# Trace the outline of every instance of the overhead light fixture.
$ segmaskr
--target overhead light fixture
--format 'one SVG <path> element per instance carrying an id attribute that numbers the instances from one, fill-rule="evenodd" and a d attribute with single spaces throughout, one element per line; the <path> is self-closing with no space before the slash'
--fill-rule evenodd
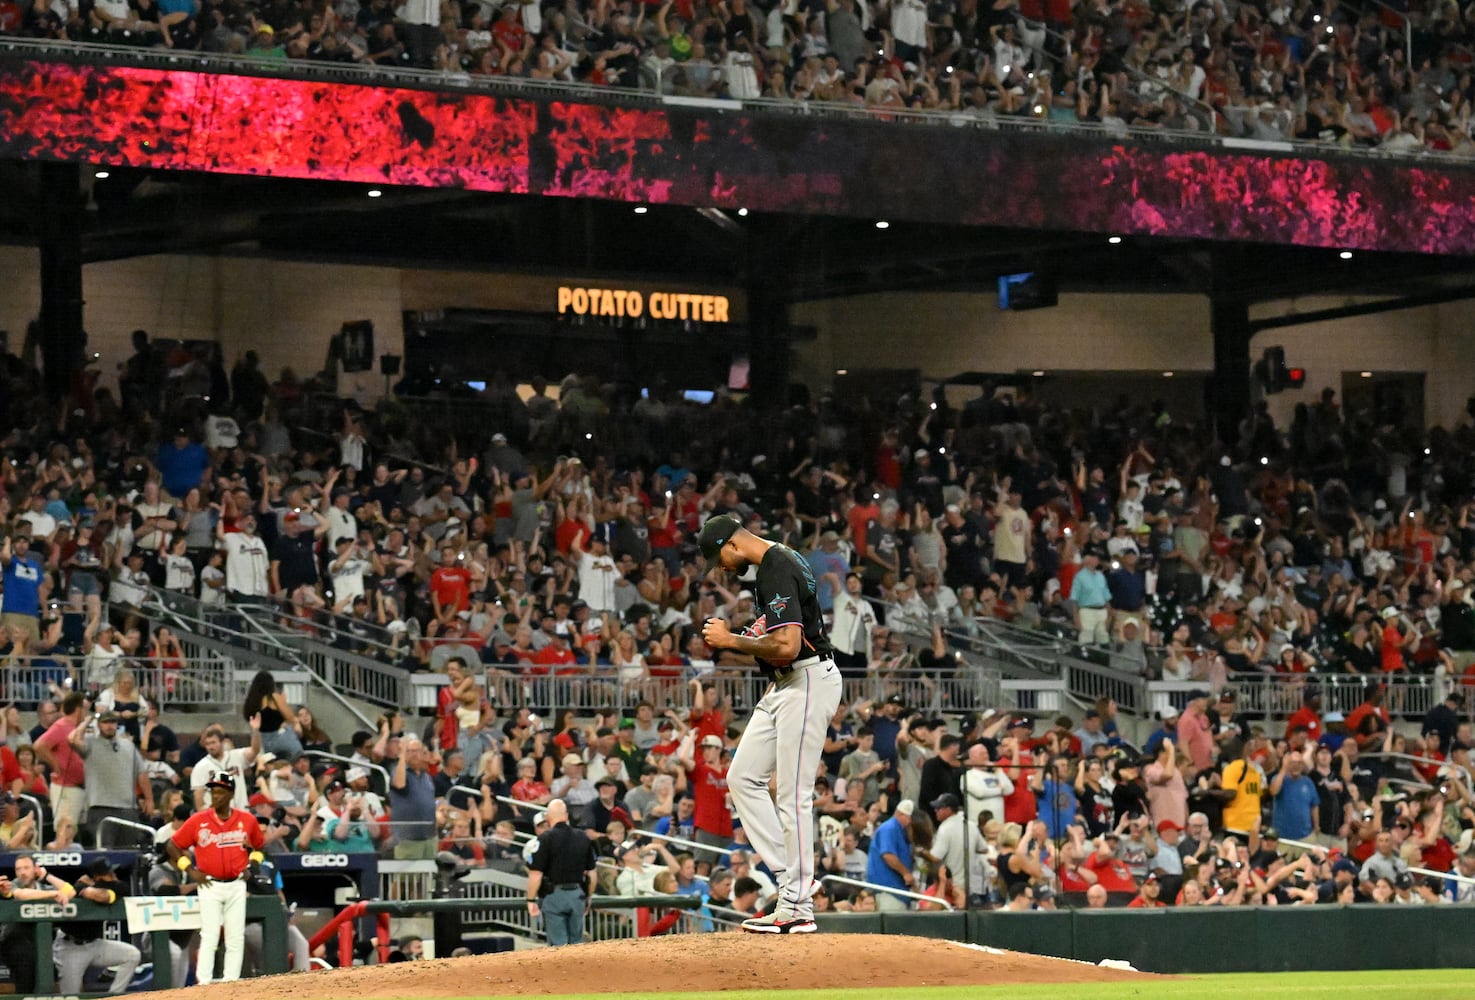
<path id="1" fill-rule="evenodd" d="M 108 170 L 96 170 L 93 177 L 98 180 L 109 179 L 110 173 Z"/>
<path id="2" fill-rule="evenodd" d="M 1360 372 L 1360 378 L 1372 378 L 1373 372 L 1364 370 Z"/>
<path id="3" fill-rule="evenodd" d="M 641 205 L 634 208 L 634 213 L 638 215 L 642 215 L 647 214 L 649 207 Z"/>
<path id="4" fill-rule="evenodd" d="M 874 227 L 879 230 L 885 230 L 889 228 L 889 222 L 884 220 L 877 220 Z"/>
<path id="5" fill-rule="evenodd" d="M 835 374 L 838 376 L 843 376 L 848 374 L 848 369 L 840 368 L 841 369 L 836 369 Z"/>
<path id="6" fill-rule="evenodd" d="M 1113 235 L 1108 238 L 1108 243 L 1112 245 L 1117 245 L 1123 243 L 1123 238 L 1119 235 Z"/>
<path id="7" fill-rule="evenodd" d="M 737 215 L 740 217 L 746 217 L 748 214 L 748 210 L 744 207 L 742 207 L 737 210 Z"/>
<path id="8" fill-rule="evenodd" d="M 376 188 L 377 189 L 370 189 L 367 193 L 368 198 L 378 198 L 382 197 L 383 193 L 381 190 Z"/>
<path id="9" fill-rule="evenodd" d="M 1342 260 L 1351 260 L 1353 257 L 1353 252 L 1349 250 L 1342 250 L 1339 255 Z"/>
<path id="10" fill-rule="evenodd" d="M 1042 377 L 1046 374 L 1044 370 L 1036 370 L 1032 372 L 1032 377 Z"/>
<path id="11" fill-rule="evenodd" d="M 1166 378 L 1171 378 L 1175 375 L 1174 371 L 1168 370 L 1170 371 L 1163 371 L 1162 376 Z"/>

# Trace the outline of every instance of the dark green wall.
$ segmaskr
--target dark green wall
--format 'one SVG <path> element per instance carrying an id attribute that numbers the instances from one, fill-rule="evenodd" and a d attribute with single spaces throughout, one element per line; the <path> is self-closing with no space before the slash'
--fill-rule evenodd
<path id="1" fill-rule="evenodd" d="M 1092 962 L 1108 959 L 1124 960 L 1141 970 L 1166 974 L 1265 971 L 1297 971 L 1475 967 L 1475 906 L 1404 907 L 1363 905 L 1357 906 L 1174 909 L 1151 912 L 1122 910 L 869 914 L 824 914 L 818 919 L 824 932 L 901 934 L 962 940 L 999 948 Z"/>

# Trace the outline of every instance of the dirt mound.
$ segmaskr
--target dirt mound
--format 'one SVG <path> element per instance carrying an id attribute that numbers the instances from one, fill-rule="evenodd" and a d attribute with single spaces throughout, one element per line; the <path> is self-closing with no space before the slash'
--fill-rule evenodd
<path id="1" fill-rule="evenodd" d="M 1142 979 L 1145 975 L 1021 953 L 978 949 L 938 940 L 905 936 L 826 934 L 797 937 L 775 937 L 732 933 L 599 942 L 562 949 L 548 949 L 291 975 L 151 995 L 159 1000 L 233 1000 L 242 996 L 291 1000 L 392 1000 L 470 996 L 537 995 L 598 992 L 646 993 L 656 981 L 693 990 L 784 989 L 877 987 L 890 985 L 929 986 L 1023 983 L 1074 983 Z M 788 969 L 781 983 L 772 978 L 776 969 Z"/>

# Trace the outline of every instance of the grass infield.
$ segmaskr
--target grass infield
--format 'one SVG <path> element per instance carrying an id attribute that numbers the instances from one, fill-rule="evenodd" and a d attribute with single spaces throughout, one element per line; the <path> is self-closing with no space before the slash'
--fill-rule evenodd
<path id="1" fill-rule="evenodd" d="M 915 985 L 869 989 L 829 990 L 751 990 L 720 992 L 659 993 L 660 1000 L 995 1000 L 1197 1000 L 1252 997 L 1262 1000 L 1284 997 L 1299 1000 L 1343 1000 L 1349 991 L 1374 991 L 1379 1000 L 1469 1000 L 1475 996 L 1475 969 L 1431 969 L 1342 972 L 1255 973 L 1188 977 L 1129 983 L 1065 984 L 1022 984 L 987 986 L 928 987 Z M 651 993 L 561 995 L 547 1000 L 651 1000 Z M 493 996 L 456 1000 L 501 1000 Z"/>

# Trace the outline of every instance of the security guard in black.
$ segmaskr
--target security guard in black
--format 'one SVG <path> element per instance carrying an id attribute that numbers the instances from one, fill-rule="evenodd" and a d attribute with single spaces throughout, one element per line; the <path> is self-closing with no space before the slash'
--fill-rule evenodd
<path id="1" fill-rule="evenodd" d="M 547 811 L 550 828 L 538 837 L 538 845 L 529 868 L 528 893 L 529 912 L 533 917 L 542 916 L 548 944 L 554 946 L 580 943 L 583 938 L 583 920 L 593 893 L 596 858 L 593 843 L 583 830 L 574 829 L 569 824 L 566 804 L 560 799 L 550 801 Z"/>

